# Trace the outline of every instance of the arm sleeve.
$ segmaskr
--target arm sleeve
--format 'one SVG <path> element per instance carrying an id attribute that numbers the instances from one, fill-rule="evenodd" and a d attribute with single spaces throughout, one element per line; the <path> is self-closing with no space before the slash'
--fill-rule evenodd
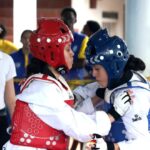
<path id="1" fill-rule="evenodd" d="M 73 90 L 73 93 L 75 93 L 79 95 L 84 98 L 84 99 L 88 97 L 92 97 L 96 95 L 95 94 L 98 87 L 99 89 L 99 86 L 97 82 L 92 82 L 94 83 L 90 83 L 84 86 L 79 86 Z"/>
<path id="2" fill-rule="evenodd" d="M 8 60 L 6 60 L 8 64 L 8 72 L 6 76 L 6 79 L 7 81 L 15 77 L 16 75 L 16 70 L 14 62 L 12 58 L 8 55 L 7 55 L 6 59 Z"/>
<path id="3" fill-rule="evenodd" d="M 15 46 L 16 45 L 11 42 L 12 41 L 5 40 L 4 39 L 4 43 L 3 47 L 4 45 L 3 51 L 8 54 L 12 54 L 10 53 L 17 51 L 19 49 Z"/>
<path id="4" fill-rule="evenodd" d="M 31 91 L 27 91 L 26 90 L 26 94 L 29 92 L 31 92 L 34 97 L 30 96 L 28 97 L 24 97 L 24 99 L 28 99 L 30 101 L 30 105 L 29 105 L 33 112 L 46 123 L 56 129 L 64 131 L 65 134 L 74 138 L 82 142 L 85 142 L 90 140 L 91 139 L 90 135 L 94 133 L 97 133 L 103 136 L 108 134 L 111 125 L 110 120 L 108 116 L 105 112 L 101 111 L 97 112 L 92 115 L 87 115 L 81 112 L 76 111 L 68 105 L 62 100 L 62 94 L 58 93 L 61 92 L 58 90 L 56 85 L 49 85 L 45 86 L 37 85 L 40 87 L 38 88 L 43 87 L 37 91 L 40 91 L 35 93 L 37 94 L 35 96 L 33 88 L 35 87 L 31 87 Z M 43 101 L 43 97 L 44 99 L 44 104 Z M 35 105 L 35 101 L 36 99 L 36 103 Z"/>
<path id="5" fill-rule="evenodd" d="M 82 112 L 87 114 L 91 114 L 95 112 L 95 109 L 92 103 L 92 102 L 91 98 L 86 98 L 88 99 L 84 100 L 77 104 L 75 109 L 80 112 Z"/>
<path id="6" fill-rule="evenodd" d="M 94 133 L 95 133 L 99 134 L 103 136 L 107 135 L 110 129 L 111 125 L 110 121 L 107 114 L 105 112 L 101 111 L 97 111 L 95 114 L 91 115 L 87 115 L 81 112 L 78 112 L 66 105 L 60 110 L 55 110 L 50 108 L 46 108 L 46 109 L 42 107 L 30 105 L 31 108 L 38 116 L 42 120 L 47 124 L 58 130 L 62 130 L 65 134 L 74 138 L 82 142 L 86 142 L 90 140 L 91 139 L 90 135 Z M 40 110 L 40 115 L 39 112 L 39 108 Z"/>
<path id="7" fill-rule="evenodd" d="M 150 136 L 146 137 L 145 137 L 134 140 L 124 141 L 118 143 L 120 150 L 149 150 L 150 146 L 150 141 L 149 143 L 150 139 Z"/>
<path id="8" fill-rule="evenodd" d="M 95 96 L 95 94 L 96 90 L 99 86 L 97 82 L 93 82 L 93 83 L 88 84 L 84 86 L 80 86 L 75 89 L 74 89 L 73 93 L 75 94 L 77 99 L 76 102 L 75 109 L 78 111 L 83 112 L 87 114 L 92 114 L 95 110 L 95 109 L 92 103 L 91 97 Z M 80 97 L 76 95 L 80 95 L 81 99 L 81 100 L 77 98 Z"/>
<path id="9" fill-rule="evenodd" d="M 87 44 L 89 38 L 86 36 L 85 37 L 82 42 L 79 54 L 78 53 L 78 58 L 81 59 L 85 59 L 85 51 Z"/>

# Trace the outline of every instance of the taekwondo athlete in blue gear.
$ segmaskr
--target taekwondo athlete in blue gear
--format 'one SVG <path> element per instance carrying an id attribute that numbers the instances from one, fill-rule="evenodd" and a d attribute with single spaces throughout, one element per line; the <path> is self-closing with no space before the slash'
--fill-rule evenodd
<path id="1" fill-rule="evenodd" d="M 12 53 L 11 56 L 13 59 L 15 63 L 17 75 L 15 79 L 14 78 L 14 82 L 15 90 L 16 94 L 19 94 L 20 90 L 21 83 L 26 77 L 26 69 L 32 57 L 30 53 L 29 43 L 29 39 L 32 32 L 31 30 L 24 30 L 21 35 L 21 41 L 23 45 L 22 48 L 21 48 L 16 52 Z"/>
<path id="2" fill-rule="evenodd" d="M 101 87 L 96 90 L 96 94 L 99 98 L 104 100 L 111 105 L 116 98 L 119 93 L 125 94 L 127 90 L 131 93 L 126 95 L 132 95 L 130 100 L 131 106 L 121 118 L 123 122 L 117 124 L 115 130 L 113 127 L 110 134 L 107 138 L 113 142 L 113 146 L 111 143 L 111 147 L 106 147 L 110 150 L 127 150 L 140 149 L 149 150 L 150 144 L 149 145 L 150 136 L 148 128 L 148 118 L 150 107 L 150 88 L 147 80 L 137 71 L 143 71 L 146 67 L 144 63 L 141 59 L 137 58 L 134 56 L 129 54 L 127 47 L 123 40 L 116 36 L 110 37 L 106 30 L 102 30 L 95 33 L 89 40 L 86 51 L 86 56 L 88 63 L 92 66 L 93 70 L 92 73 L 98 83 Z M 91 112 L 94 112 L 94 108 L 92 109 L 91 105 L 91 101 L 87 101 L 91 99 L 85 98 L 88 100 L 83 101 L 81 107 L 83 112 L 83 107 L 85 107 L 85 111 L 90 111 L 89 108 L 91 109 Z M 121 134 L 118 139 L 112 139 L 111 135 L 117 131 L 118 132 L 117 128 L 121 129 L 120 125 L 124 125 L 125 128 L 122 128 L 121 133 L 116 133 L 116 136 L 124 132 L 125 133 L 124 138 Z M 103 95 L 100 91 L 103 87 Z M 112 113 L 111 112 L 108 108 L 108 113 Z M 120 96 L 120 102 L 122 99 Z M 88 94 L 90 93 L 84 92 Z"/>

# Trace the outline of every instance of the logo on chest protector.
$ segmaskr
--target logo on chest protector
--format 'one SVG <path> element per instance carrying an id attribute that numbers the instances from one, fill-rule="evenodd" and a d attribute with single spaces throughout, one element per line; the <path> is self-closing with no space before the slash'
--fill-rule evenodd
<path id="1" fill-rule="evenodd" d="M 135 113 L 134 118 L 132 118 L 132 121 L 135 122 L 143 119 L 137 114 L 136 115 Z"/>

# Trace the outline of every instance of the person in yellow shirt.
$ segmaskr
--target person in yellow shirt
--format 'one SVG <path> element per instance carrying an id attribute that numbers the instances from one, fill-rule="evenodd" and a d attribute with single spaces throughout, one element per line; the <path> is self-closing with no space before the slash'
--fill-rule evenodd
<path id="1" fill-rule="evenodd" d="M 14 44 L 10 41 L 6 40 L 5 37 L 7 33 L 6 28 L 5 29 L 4 25 L 0 24 L 0 47 L 1 51 L 6 52 L 4 53 L 10 54 L 15 51 L 19 49 L 15 46 L 15 44 Z"/>

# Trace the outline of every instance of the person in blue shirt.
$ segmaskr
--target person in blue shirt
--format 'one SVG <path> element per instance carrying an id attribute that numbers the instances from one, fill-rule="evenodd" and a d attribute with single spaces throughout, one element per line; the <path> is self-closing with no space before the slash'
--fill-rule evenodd
<path id="1" fill-rule="evenodd" d="M 21 81 L 23 81 L 25 77 L 26 79 L 26 68 L 28 65 L 32 56 L 31 56 L 30 52 L 29 43 L 29 39 L 32 32 L 31 30 L 24 30 L 21 35 L 21 43 L 23 44 L 22 48 L 21 48 L 16 52 L 12 53 L 11 56 L 13 59 L 15 63 L 17 75 L 15 79 L 14 78 L 15 90 L 15 91 L 17 95 L 20 91 L 20 85 Z"/>
<path id="2" fill-rule="evenodd" d="M 73 66 L 69 73 L 67 74 L 66 79 L 68 80 L 77 79 L 81 80 L 82 78 L 83 80 L 86 75 L 85 64 L 85 51 L 86 45 L 88 41 L 88 36 L 87 36 L 84 34 L 76 32 L 74 28 L 74 25 L 77 21 L 77 15 L 76 11 L 72 8 L 66 7 L 68 8 L 64 8 L 61 12 L 61 18 L 64 22 L 69 28 L 73 34 L 74 40 L 71 46 L 72 49 L 74 53 L 74 59 Z"/>
<path id="3" fill-rule="evenodd" d="M 82 33 L 87 35 L 89 37 L 93 34 L 100 29 L 101 29 L 101 27 L 99 23 L 97 21 L 93 20 L 88 20 L 83 27 L 82 32 Z"/>
<path id="4" fill-rule="evenodd" d="M 102 29 L 101 25 L 95 20 L 88 20 L 83 27 L 82 32 L 84 34 L 88 36 L 88 37 L 92 36 L 95 32 Z M 92 76 L 92 71 L 91 67 L 87 64 L 86 63 L 86 67 L 85 67 L 88 73 L 88 76 L 87 74 L 86 79 L 94 79 Z"/>

